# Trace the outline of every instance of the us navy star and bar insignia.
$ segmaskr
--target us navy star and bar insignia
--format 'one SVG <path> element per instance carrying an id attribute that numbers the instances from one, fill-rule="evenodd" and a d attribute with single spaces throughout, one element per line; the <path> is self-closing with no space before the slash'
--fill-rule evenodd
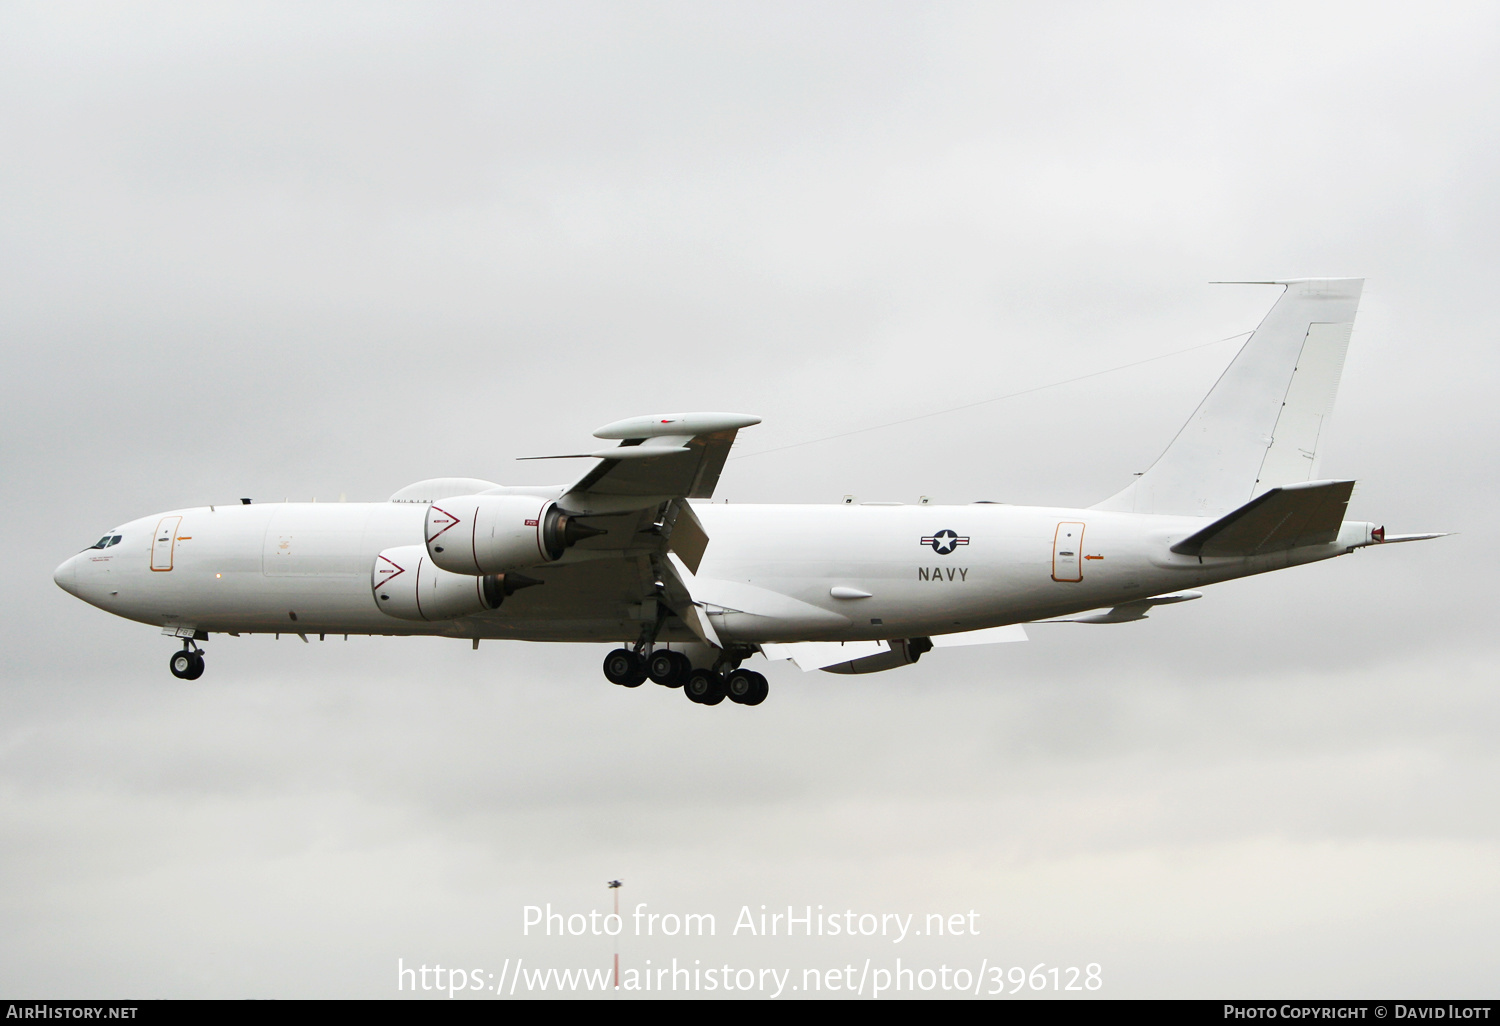
<path id="1" fill-rule="evenodd" d="M 970 536 L 960 536 L 954 530 L 944 529 L 921 538 L 922 545 L 931 547 L 936 554 L 943 555 L 953 554 L 959 546 L 967 546 L 970 542 Z M 919 581 L 967 581 L 968 567 L 947 567 L 917 567 Z"/>
<path id="2" fill-rule="evenodd" d="M 952 553 L 959 546 L 967 546 L 971 539 L 967 536 L 961 536 L 951 530 L 945 529 L 937 532 L 933 535 L 922 537 L 921 544 L 930 546 L 938 554 L 946 555 Z"/>

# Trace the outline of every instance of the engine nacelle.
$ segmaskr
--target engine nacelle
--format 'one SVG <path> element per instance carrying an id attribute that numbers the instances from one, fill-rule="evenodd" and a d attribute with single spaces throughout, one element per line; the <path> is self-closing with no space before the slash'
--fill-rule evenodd
<path id="1" fill-rule="evenodd" d="M 442 569 L 462 575 L 488 575 L 551 562 L 561 557 L 566 549 L 581 539 L 605 532 L 580 523 L 549 500 L 519 495 L 471 495 L 442 500 L 429 507 L 425 527 L 426 551 L 432 562 Z"/>
<path id="2" fill-rule="evenodd" d="M 376 558 L 372 571 L 372 589 L 376 604 L 383 613 L 401 619 L 423 621 L 445 620 L 498 608 L 506 596 L 518 588 L 541 582 L 526 578 L 515 580 L 516 574 L 467 575 L 451 573 L 435 565 L 422 545 L 410 545 L 385 550 Z"/>

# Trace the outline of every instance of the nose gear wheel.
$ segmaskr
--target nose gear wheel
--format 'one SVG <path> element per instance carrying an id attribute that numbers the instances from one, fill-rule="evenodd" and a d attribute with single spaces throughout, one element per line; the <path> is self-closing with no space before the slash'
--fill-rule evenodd
<path id="1" fill-rule="evenodd" d="M 194 648 L 185 647 L 172 655 L 169 661 L 169 669 L 175 678 L 188 680 L 195 680 L 202 676 L 205 666 L 202 652 Z"/>

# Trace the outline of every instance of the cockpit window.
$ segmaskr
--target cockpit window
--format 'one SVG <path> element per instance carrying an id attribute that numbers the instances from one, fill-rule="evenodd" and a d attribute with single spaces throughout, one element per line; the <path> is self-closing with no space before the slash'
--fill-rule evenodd
<path id="1" fill-rule="evenodd" d="M 111 539 L 109 544 L 112 545 L 119 544 L 122 539 L 122 535 L 114 535 Z"/>
<path id="2" fill-rule="evenodd" d="M 102 537 L 93 545 L 84 551 L 102 549 L 121 543 L 122 535 L 107 535 Z"/>

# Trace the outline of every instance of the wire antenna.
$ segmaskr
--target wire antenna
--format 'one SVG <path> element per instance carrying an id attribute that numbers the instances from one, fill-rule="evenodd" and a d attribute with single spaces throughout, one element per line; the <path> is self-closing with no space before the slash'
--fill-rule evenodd
<path id="1" fill-rule="evenodd" d="M 1162 354 L 1030 388 L 902 419 L 822 437 L 729 457 L 730 460 L 738 460 L 839 439 L 914 422 L 1026 395 L 1180 355 L 1250 335 L 1253 331 L 1245 331 L 1237 334 Z"/>

